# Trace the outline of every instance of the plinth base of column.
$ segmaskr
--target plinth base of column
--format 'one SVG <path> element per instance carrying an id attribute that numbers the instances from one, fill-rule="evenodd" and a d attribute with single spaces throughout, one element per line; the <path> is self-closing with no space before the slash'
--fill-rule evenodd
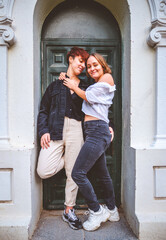
<path id="1" fill-rule="evenodd" d="M 0 190 L 0 240 L 26 240 L 30 239 L 36 227 L 40 214 L 42 207 L 42 196 L 41 179 L 37 176 L 36 167 L 36 160 L 37 162 L 36 149 L 34 148 L 16 148 L 12 147 L 9 149 L 0 149 L 0 179 L 2 180 L 3 184 Z"/>

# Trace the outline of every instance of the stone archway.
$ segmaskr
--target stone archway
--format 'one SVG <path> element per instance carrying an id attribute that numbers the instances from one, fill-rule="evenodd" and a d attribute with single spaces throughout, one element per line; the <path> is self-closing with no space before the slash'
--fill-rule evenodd
<path id="1" fill-rule="evenodd" d="M 125 109 L 122 123 L 123 129 L 123 135 L 122 141 L 126 143 L 124 145 L 129 144 L 130 138 L 129 124 L 130 114 L 130 108 L 129 110 L 130 102 L 130 17 L 128 3 L 127 1 L 123 2 L 114 1 L 105 1 L 104 5 L 102 1 L 98 1 L 100 4 L 105 6 L 115 17 L 120 27 L 121 32 L 122 36 L 123 45 L 122 54 L 122 67 L 123 71 L 122 76 L 122 81 L 124 82 L 123 91 L 123 109 Z M 47 5 L 43 0 L 39 0 L 36 4 L 34 12 L 34 64 L 35 92 L 35 116 L 37 116 L 38 111 L 38 107 L 40 99 L 40 91 L 41 93 L 40 86 L 40 35 L 42 26 L 44 21 L 46 17 L 52 9 L 56 7 L 61 1 L 51 1 Z M 124 159 L 128 153 L 126 148 L 123 153 L 123 157 L 122 162 Z M 122 199 L 124 199 L 123 193 L 124 189 L 123 187 L 122 194 Z M 42 192 L 40 192 L 40 199 L 42 196 Z M 134 202 L 134 193 L 132 198 Z M 122 183 L 123 181 L 123 175 L 122 177 Z"/>

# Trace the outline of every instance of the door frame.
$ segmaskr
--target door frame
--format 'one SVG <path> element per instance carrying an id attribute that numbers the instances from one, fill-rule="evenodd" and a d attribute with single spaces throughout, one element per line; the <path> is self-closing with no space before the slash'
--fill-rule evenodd
<path id="1" fill-rule="evenodd" d="M 114 144 L 116 155 L 116 161 L 114 166 L 114 170 L 111 174 L 114 184 L 115 194 L 116 200 L 116 204 L 118 207 L 121 203 L 121 173 L 122 151 L 122 97 L 121 74 L 121 43 L 119 38 L 119 40 L 109 39 L 70 39 L 66 38 L 66 39 L 62 38 L 56 39 L 50 38 L 52 39 L 42 39 L 41 44 L 41 55 L 42 75 L 42 79 L 41 84 L 42 94 L 44 93 L 46 86 L 43 89 L 44 83 L 44 79 L 48 78 L 46 77 L 47 72 L 47 61 L 43 61 L 47 56 L 46 49 L 52 46 L 62 47 L 63 46 L 70 46 L 68 47 L 76 46 L 85 48 L 85 50 L 88 50 L 88 48 L 95 47 L 101 47 L 102 49 L 102 46 L 115 48 L 114 49 L 114 59 L 118 54 L 118 59 L 120 60 L 116 63 L 115 59 L 112 60 L 114 64 L 112 76 L 114 77 L 114 73 L 116 73 L 116 79 L 114 78 L 116 84 L 118 86 L 116 91 L 119 94 L 115 94 L 116 102 L 116 106 L 117 104 L 119 109 L 120 107 L 120 115 L 118 119 L 118 122 L 115 118 L 116 123 L 114 126 L 115 137 L 115 141 L 119 144 Z M 43 184 L 44 188 L 43 194 L 43 198 L 44 208 L 47 209 L 60 209 L 61 207 L 57 207 L 55 208 L 50 202 L 49 207 L 45 204 L 45 201 L 49 201 L 49 199 L 44 194 L 46 190 L 45 184 L 48 180 L 44 180 Z M 50 83 L 48 82 L 45 84 L 47 85 Z M 116 98 L 116 95 L 118 95 L 118 98 Z M 72 43 L 77 43 L 75 44 Z M 118 62 L 120 63 L 119 65 Z M 120 150 L 119 148 L 120 145 Z M 118 174 L 117 172 L 118 169 Z"/>

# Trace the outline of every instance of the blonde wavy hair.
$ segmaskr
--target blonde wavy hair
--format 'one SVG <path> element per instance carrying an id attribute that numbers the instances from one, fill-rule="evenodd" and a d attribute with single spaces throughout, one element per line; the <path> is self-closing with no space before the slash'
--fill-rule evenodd
<path id="1" fill-rule="evenodd" d="M 87 66 L 87 62 L 90 56 L 91 57 L 92 56 L 96 58 L 96 59 L 102 67 L 103 69 L 104 75 L 106 73 L 110 73 L 111 75 L 112 72 L 106 61 L 103 56 L 97 53 L 92 53 L 92 55 L 91 53 L 87 59 L 86 64 L 86 73 L 89 79 L 90 77 L 89 73 L 88 75 Z"/>

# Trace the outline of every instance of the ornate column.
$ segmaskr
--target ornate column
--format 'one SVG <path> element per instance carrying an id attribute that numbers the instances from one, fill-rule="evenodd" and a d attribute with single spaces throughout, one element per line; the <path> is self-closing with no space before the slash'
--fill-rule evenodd
<path id="1" fill-rule="evenodd" d="M 9 145 L 8 123 L 8 75 L 7 77 L 8 71 L 8 58 L 7 60 L 8 54 L 8 49 L 14 42 L 14 33 L 11 27 L 12 21 L 10 17 L 14 1 L 15 0 L 0 0 L 0 148 L 8 147 Z"/>
<path id="2" fill-rule="evenodd" d="M 160 148 L 166 148 L 166 0 L 149 0 L 149 4 L 151 9 L 152 17 L 152 26 L 148 39 L 148 44 L 156 50 L 156 105 L 156 128 L 153 147 Z"/>

